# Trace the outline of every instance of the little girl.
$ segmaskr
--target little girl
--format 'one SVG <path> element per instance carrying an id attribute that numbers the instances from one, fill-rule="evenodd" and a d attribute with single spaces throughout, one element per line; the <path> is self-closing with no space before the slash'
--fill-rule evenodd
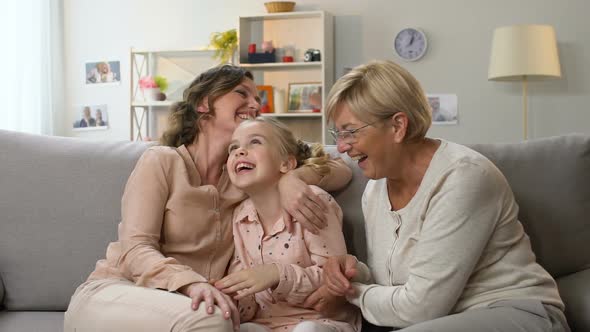
<path id="1" fill-rule="evenodd" d="M 319 143 L 309 148 L 305 143 L 296 140 L 291 132 L 279 121 L 260 117 L 242 123 L 234 132 L 229 149 L 229 157 L 226 165 L 231 182 L 250 196 L 233 211 L 233 232 L 235 244 L 235 254 L 227 276 L 216 283 L 216 287 L 229 294 L 236 294 L 242 322 L 249 321 L 241 326 L 240 331 L 292 331 L 299 332 L 308 331 L 327 332 L 360 330 L 360 312 L 354 306 L 344 306 L 343 321 L 324 318 L 319 312 L 301 307 L 306 298 L 322 284 L 322 266 L 329 256 L 345 254 L 346 248 L 342 231 L 342 212 L 335 200 L 320 188 L 312 186 L 313 191 L 330 206 L 326 212 L 328 224 L 317 236 L 295 223 L 292 232 L 288 232 L 282 219 L 278 184 L 281 177 L 290 170 L 305 164 L 316 168 L 320 173 L 328 171 L 325 164 L 328 159 Z"/>

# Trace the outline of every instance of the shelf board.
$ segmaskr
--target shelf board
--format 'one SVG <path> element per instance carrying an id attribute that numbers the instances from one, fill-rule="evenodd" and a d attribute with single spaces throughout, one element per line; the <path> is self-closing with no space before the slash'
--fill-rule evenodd
<path id="1" fill-rule="evenodd" d="M 138 107 L 161 107 L 170 106 L 176 102 L 178 101 L 169 100 L 161 101 L 146 101 L 136 100 L 131 103 L 131 106 Z"/>
<path id="2" fill-rule="evenodd" d="M 239 19 L 255 21 L 260 20 L 273 20 L 295 18 L 318 18 L 324 16 L 324 11 L 295 11 L 291 12 L 272 13 L 260 15 L 248 16 L 243 16 L 239 17 Z"/>
<path id="3" fill-rule="evenodd" d="M 187 48 L 185 49 L 132 49 L 131 52 L 133 54 L 137 54 L 137 53 L 141 54 L 156 53 L 163 54 L 186 53 L 192 52 L 197 53 L 212 53 L 216 51 L 212 49 L 202 48 Z"/>
<path id="4" fill-rule="evenodd" d="M 318 117 L 318 118 L 322 117 L 322 113 L 313 113 L 309 112 L 311 113 L 262 113 L 261 115 L 265 117 L 283 117 L 287 118 L 288 117 L 292 118 L 313 117 Z"/>
<path id="5" fill-rule="evenodd" d="M 264 63 L 240 63 L 239 66 L 249 69 L 280 69 L 303 68 L 308 68 L 321 67 L 322 63 L 321 61 L 317 61 L 313 62 L 286 62 Z"/>

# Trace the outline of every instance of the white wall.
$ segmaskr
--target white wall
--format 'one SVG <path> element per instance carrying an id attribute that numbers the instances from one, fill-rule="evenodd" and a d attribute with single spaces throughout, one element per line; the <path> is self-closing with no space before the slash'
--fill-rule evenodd
<path id="1" fill-rule="evenodd" d="M 463 143 L 518 141 L 522 139 L 522 94 L 520 83 L 487 82 L 487 71 L 492 34 L 495 27 L 504 25 L 534 23 L 553 25 L 556 29 L 563 79 L 529 83 L 530 137 L 543 137 L 575 132 L 590 133 L 590 58 L 590 23 L 586 16 L 590 11 L 590 2 L 586 0 L 567 0 L 567 6 L 556 0 L 484 1 L 462 0 L 366 0 L 298 0 L 296 10 L 323 9 L 335 15 L 335 71 L 339 76 L 343 67 L 360 64 L 372 59 L 397 59 L 392 50 L 392 40 L 397 32 L 407 26 L 419 27 L 427 33 L 429 40 L 429 51 L 423 59 L 414 63 L 403 63 L 422 83 L 427 93 L 457 93 L 459 101 L 459 124 L 455 126 L 433 126 L 430 136 L 441 137 Z M 107 131 L 75 133 L 68 129 L 62 135 L 114 139 L 129 139 L 129 47 L 148 48 L 184 48 L 208 45 L 210 33 L 237 27 L 237 16 L 264 13 L 263 0 L 219 0 L 215 1 L 193 0 L 120 0 L 65 0 L 65 46 L 67 119 L 63 119 L 69 129 L 75 116 L 73 105 L 108 103 L 111 128 Z M 121 60 L 122 82 L 117 86 L 84 86 L 84 61 L 98 59 Z"/>

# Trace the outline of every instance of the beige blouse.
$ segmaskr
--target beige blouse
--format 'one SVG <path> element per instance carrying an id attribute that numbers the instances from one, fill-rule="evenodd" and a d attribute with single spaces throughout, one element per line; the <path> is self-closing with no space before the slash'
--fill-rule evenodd
<path id="1" fill-rule="evenodd" d="M 119 240 L 110 244 L 107 249 L 106 258 L 97 262 L 95 270 L 87 279 L 122 278 L 130 280 L 141 286 L 174 291 L 193 282 L 205 282 L 212 279 L 222 279 L 234 250 L 231 221 L 233 209 L 247 196 L 231 184 L 227 172 L 223 171 L 217 187 L 203 184 L 194 162 L 185 146 L 175 148 L 158 146 L 150 148 L 143 154 L 129 178 L 122 199 L 122 220 L 118 227 Z M 326 187 L 343 186 L 351 179 L 351 170 L 341 161 L 330 161 L 331 175 L 323 178 L 319 186 Z"/>

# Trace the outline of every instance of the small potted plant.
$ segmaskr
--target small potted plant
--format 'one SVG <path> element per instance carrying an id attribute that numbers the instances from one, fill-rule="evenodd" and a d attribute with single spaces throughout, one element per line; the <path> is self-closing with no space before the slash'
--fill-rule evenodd
<path id="1" fill-rule="evenodd" d="M 237 48 L 237 42 L 238 42 L 236 29 L 232 29 L 222 32 L 216 32 L 211 35 L 210 44 L 209 46 L 215 50 L 214 59 L 218 59 L 222 63 L 233 63 L 234 54 Z"/>
<path id="2" fill-rule="evenodd" d="M 162 76 L 154 76 L 156 77 L 148 76 L 143 76 L 139 81 L 139 86 L 141 90 L 145 100 L 154 101 L 162 101 L 166 99 L 166 95 L 164 93 L 168 87 L 168 83 L 166 78 Z"/>

